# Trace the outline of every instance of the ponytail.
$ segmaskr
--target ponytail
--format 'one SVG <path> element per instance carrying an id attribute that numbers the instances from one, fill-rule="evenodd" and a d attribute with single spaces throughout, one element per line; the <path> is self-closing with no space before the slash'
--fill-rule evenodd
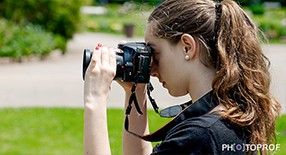
<path id="1" fill-rule="evenodd" d="M 246 127 L 251 131 L 250 143 L 261 144 L 266 144 L 272 141 L 275 137 L 274 129 L 275 125 L 275 121 L 278 117 L 281 106 L 270 94 L 269 86 L 270 86 L 269 61 L 262 52 L 260 41 L 258 34 L 258 29 L 242 9 L 233 0 L 223 0 L 221 3 L 221 16 L 218 23 L 219 27 L 217 31 L 217 63 L 216 61 L 217 74 L 213 82 L 213 87 L 216 98 L 218 102 L 223 104 L 228 110 L 222 114 L 224 117 L 237 124 L 244 127 Z"/>

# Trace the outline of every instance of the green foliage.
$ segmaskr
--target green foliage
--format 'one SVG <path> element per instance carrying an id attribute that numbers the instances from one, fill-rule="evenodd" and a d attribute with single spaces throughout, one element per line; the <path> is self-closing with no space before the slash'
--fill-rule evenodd
<path id="1" fill-rule="evenodd" d="M 3 19 L 0 19 L 0 37 L 1 35 L 0 44 L 0 57 L 11 57 L 17 59 L 28 56 L 33 55 L 43 56 L 49 54 L 52 50 L 56 48 L 56 43 L 53 37 L 53 34 L 45 31 L 39 26 L 37 26 L 29 24 L 25 26 L 18 26 L 11 22 L 9 22 Z"/>
<path id="2" fill-rule="evenodd" d="M 129 2 L 144 3 L 151 5 L 156 5 L 162 2 L 164 0 L 109 0 L 109 3 L 120 3 Z M 97 0 L 95 1 L 99 1 L 101 0 Z"/>
<path id="3" fill-rule="evenodd" d="M 65 42 L 72 37 L 77 30 L 77 26 L 80 21 L 80 7 L 85 4 L 86 4 L 90 1 L 88 0 L 29 0 L 17 1 L 15 0 L 4 0 L 0 2 L 0 16 L 1 16 L 13 22 L 20 24 L 26 25 L 27 23 L 31 23 L 35 25 L 39 25 L 48 31 L 52 32 L 59 37 L 63 37 L 59 40 L 62 42 Z M 62 50 L 65 50 L 65 46 L 59 44 Z"/>
<path id="4" fill-rule="evenodd" d="M 267 9 L 263 15 L 253 15 L 253 18 L 259 28 L 260 29 L 261 29 L 267 38 L 271 42 L 276 42 L 285 43 L 286 31 L 286 10 L 285 8 L 281 8 L 279 9 Z"/>
<path id="5" fill-rule="evenodd" d="M 264 7 L 260 4 L 255 4 L 250 7 L 250 8 L 253 14 L 258 15 L 263 15 L 265 11 Z"/>
<path id="6" fill-rule="evenodd" d="M 286 6 L 286 1 L 284 0 L 234 0 L 236 1 L 240 4 L 246 6 L 252 5 L 257 3 L 262 4 L 264 2 L 279 2 L 281 5 Z"/>
<path id="7" fill-rule="evenodd" d="M 259 27 L 265 34 L 268 39 L 274 39 L 279 38 L 281 37 L 286 36 L 286 27 L 283 26 L 274 22 L 270 21 L 261 21 Z"/>
<path id="8" fill-rule="evenodd" d="M 144 3 L 143 2 L 148 4 L 151 5 L 157 5 L 164 1 L 165 0 L 134 0 L 134 2 L 140 3 Z"/>

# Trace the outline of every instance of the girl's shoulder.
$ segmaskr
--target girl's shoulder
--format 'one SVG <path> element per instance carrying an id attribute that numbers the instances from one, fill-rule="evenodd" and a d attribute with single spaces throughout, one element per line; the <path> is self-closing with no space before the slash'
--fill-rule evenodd
<path id="1" fill-rule="evenodd" d="M 168 133 L 169 136 L 174 134 L 175 133 L 182 132 L 183 130 L 183 133 L 188 135 L 191 137 L 201 136 L 200 135 L 206 136 L 210 139 L 216 140 L 220 137 L 221 137 L 226 141 L 231 141 L 231 139 L 246 139 L 248 136 L 248 130 L 223 118 L 217 114 L 213 113 L 207 113 L 207 114 L 197 117 L 189 118 L 183 121 L 170 130 Z"/>
<path id="2" fill-rule="evenodd" d="M 178 124 L 170 130 L 165 138 L 162 143 L 155 147 L 154 150 L 168 150 L 168 154 L 173 151 L 185 154 L 193 153 L 198 154 L 222 154 L 222 148 L 223 144 L 231 144 L 235 143 L 237 144 L 246 143 L 246 135 L 243 129 L 234 124 L 232 124 L 228 121 L 222 118 L 216 114 L 207 114 L 200 116 L 186 119 Z M 231 151 L 227 153 L 232 153 Z"/>

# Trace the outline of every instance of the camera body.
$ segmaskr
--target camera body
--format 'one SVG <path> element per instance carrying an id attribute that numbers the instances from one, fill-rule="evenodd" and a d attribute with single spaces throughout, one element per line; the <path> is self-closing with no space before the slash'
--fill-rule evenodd
<path id="1" fill-rule="evenodd" d="M 118 44 L 118 49 L 119 49 L 123 52 L 116 52 L 116 65 L 117 63 L 116 74 L 113 80 L 121 80 L 125 82 L 146 83 L 148 83 L 150 79 L 151 60 L 152 54 L 151 48 L 148 46 L 143 42 L 130 42 L 128 43 Z M 88 67 L 92 57 L 92 52 L 88 49 L 84 49 L 83 60 L 83 80 L 85 77 L 85 73 Z"/>

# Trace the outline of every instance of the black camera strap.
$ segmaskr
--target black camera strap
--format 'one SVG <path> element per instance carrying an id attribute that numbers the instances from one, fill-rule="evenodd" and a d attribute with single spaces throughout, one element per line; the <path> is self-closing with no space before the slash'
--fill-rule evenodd
<path id="1" fill-rule="evenodd" d="M 152 134 L 144 135 L 139 135 L 129 130 L 129 120 L 128 118 L 131 112 L 132 108 L 132 103 L 134 103 L 136 110 L 139 113 L 137 114 L 143 115 L 143 113 L 138 103 L 137 98 L 135 92 L 137 84 L 138 83 L 134 83 L 131 90 L 132 93 L 129 99 L 128 105 L 125 112 L 125 121 L 124 126 L 126 131 L 131 134 L 147 141 L 160 141 L 165 135 L 168 130 L 172 127 L 175 122 L 171 123 L 160 129 L 156 132 Z M 170 118 L 175 116 L 181 112 L 185 107 L 189 106 L 191 102 L 189 102 L 179 105 L 169 107 L 160 111 L 160 114 L 159 112 L 159 108 L 156 103 L 155 98 L 154 100 L 151 96 L 151 93 L 154 89 L 151 83 L 149 82 L 147 85 L 147 92 L 148 98 L 154 110 L 154 111 L 160 115 L 160 117 L 165 117 Z"/>
<path id="2" fill-rule="evenodd" d="M 151 93 L 154 89 L 151 83 L 149 82 L 147 85 L 147 94 L 150 102 L 153 108 L 156 113 L 159 113 L 158 109 L 159 111 L 159 108 L 156 103 L 155 98 L 154 100 L 151 96 Z"/>
<path id="3" fill-rule="evenodd" d="M 129 99 L 128 106 L 127 106 L 125 114 L 128 115 L 130 114 L 132 107 L 132 103 L 134 102 L 135 107 L 137 111 L 141 116 L 143 113 L 138 103 L 137 98 L 135 92 L 137 84 L 138 83 L 134 83 L 132 87 L 131 92 L 132 93 Z M 154 89 L 151 83 L 149 82 L 147 85 L 147 93 L 149 100 L 150 101 L 152 106 L 153 106 L 154 111 L 157 113 L 159 113 L 159 108 L 156 103 L 155 99 L 152 98 L 150 92 L 152 92 Z"/>
<path id="4" fill-rule="evenodd" d="M 151 134 L 139 135 L 129 130 L 129 122 L 128 117 L 130 113 L 131 109 L 131 107 L 129 111 L 126 110 L 125 127 L 126 132 L 134 136 L 142 139 L 147 141 L 154 142 L 162 141 L 166 136 L 169 130 L 184 120 L 188 118 L 200 116 L 205 114 L 209 112 L 218 105 L 217 104 L 217 103 L 213 101 L 212 96 L 213 91 L 211 91 L 208 93 L 203 97 L 194 103 L 192 103 L 192 101 L 187 102 L 177 106 L 181 106 L 181 108 L 185 108 L 180 111 L 178 111 L 179 113 L 168 123 L 167 124 Z M 175 106 L 173 106 L 168 108 L 167 107 L 168 111 L 173 111 L 173 109 L 177 109 L 179 107 Z"/>
<path id="5" fill-rule="evenodd" d="M 130 115 L 132 108 L 132 103 L 134 103 L 136 109 L 139 114 L 142 115 L 143 113 L 141 110 L 140 106 L 139 106 L 135 92 L 137 84 L 138 83 L 134 83 L 131 90 L 132 93 L 129 99 L 129 101 L 128 105 L 126 109 L 125 115 L 128 116 Z"/>
<path id="6" fill-rule="evenodd" d="M 131 92 L 132 93 L 129 99 L 128 105 L 125 112 L 125 121 L 124 126 L 126 131 L 131 134 L 135 136 L 145 140 L 150 141 L 151 139 L 146 138 L 145 135 L 141 136 L 133 132 L 129 131 L 129 120 L 128 118 L 131 112 L 132 108 L 132 103 L 134 103 L 136 109 L 138 113 L 138 114 L 143 115 L 143 113 L 138 103 L 137 98 L 135 92 L 137 84 L 138 83 L 134 83 L 132 87 Z M 147 94 L 152 106 L 153 106 L 154 111 L 159 114 L 159 108 L 156 103 L 155 98 L 154 100 L 151 96 L 151 93 L 154 89 L 151 83 L 149 82 L 147 85 Z"/>

